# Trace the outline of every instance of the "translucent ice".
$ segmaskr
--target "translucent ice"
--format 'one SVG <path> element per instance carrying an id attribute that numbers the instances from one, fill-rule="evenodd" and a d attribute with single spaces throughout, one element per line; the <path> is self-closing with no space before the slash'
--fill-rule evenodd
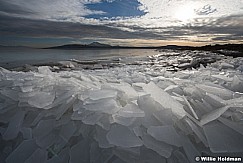
<path id="1" fill-rule="evenodd" d="M 21 128 L 21 132 L 22 132 L 24 140 L 25 139 L 32 139 L 32 129 L 30 128 Z"/>
<path id="2" fill-rule="evenodd" d="M 185 96 L 183 96 L 183 98 L 185 102 L 190 110 L 193 116 L 197 119 L 199 119 L 198 116 L 193 108 Z"/>
<path id="3" fill-rule="evenodd" d="M 99 112 L 94 112 L 86 110 L 81 113 L 82 117 L 81 119 L 84 124 L 93 125 L 94 125 L 102 118 L 104 114 L 103 114 Z"/>
<path id="4" fill-rule="evenodd" d="M 194 145 L 190 140 L 189 138 L 184 135 L 181 135 L 181 140 L 183 147 L 184 150 L 186 155 L 187 155 L 187 157 L 190 162 L 190 163 L 194 163 L 195 162 L 195 158 L 201 155 L 200 154 L 200 153 Z"/>
<path id="5" fill-rule="evenodd" d="M 204 144 L 207 148 L 208 147 L 208 143 L 206 139 L 205 135 L 202 129 L 203 128 L 201 128 L 192 121 L 190 119 L 186 119 L 186 121 L 191 128 L 192 130 Z"/>
<path id="6" fill-rule="evenodd" d="M 224 62 L 223 61 L 220 65 L 222 69 L 233 69 L 234 67 L 234 65 Z"/>
<path id="7" fill-rule="evenodd" d="M 205 91 L 206 92 L 216 95 L 225 100 L 230 99 L 232 98 L 233 94 L 233 92 L 229 90 L 222 88 L 209 85 L 201 84 L 197 84 L 196 86 L 201 89 Z"/>
<path id="8" fill-rule="evenodd" d="M 46 135 L 41 137 L 37 137 L 36 140 L 36 144 L 42 148 L 45 149 L 47 149 L 54 144 L 55 141 L 57 136 L 54 132 L 52 132 Z"/>
<path id="9" fill-rule="evenodd" d="M 243 135 L 243 128 L 241 123 L 233 122 L 225 118 L 221 117 L 218 119 L 218 120 L 227 126 L 239 133 Z"/>
<path id="10" fill-rule="evenodd" d="M 142 140 L 144 144 L 147 148 L 151 149 L 156 152 L 160 155 L 164 157 L 169 158 L 171 155 L 173 149 L 172 146 L 166 143 L 162 142 L 160 142 L 156 140 L 150 136 L 148 135 L 144 135 L 142 138 Z"/>
<path id="11" fill-rule="evenodd" d="M 216 95 L 210 93 L 206 93 L 206 96 L 204 98 L 208 103 L 216 108 L 222 107 L 226 105 L 224 105 L 224 100 Z"/>
<path id="12" fill-rule="evenodd" d="M 93 100 L 97 100 L 107 98 L 115 98 L 117 95 L 117 91 L 113 90 L 94 90 L 89 92 L 89 96 L 88 97 Z"/>
<path id="13" fill-rule="evenodd" d="M 36 137 L 42 137 L 50 133 L 54 128 L 55 120 L 51 119 L 47 120 L 41 120 L 38 124 L 33 130 L 33 136 Z"/>
<path id="14" fill-rule="evenodd" d="M 89 162 L 90 158 L 89 149 L 89 145 L 87 140 L 81 140 L 81 141 L 74 145 L 71 149 L 70 159 L 70 163 L 85 163 Z"/>
<path id="15" fill-rule="evenodd" d="M 122 125 L 127 126 L 129 126 L 133 124 L 136 119 L 135 117 L 124 117 L 117 114 L 113 114 L 112 117 L 114 121 L 115 122 Z"/>
<path id="16" fill-rule="evenodd" d="M 141 140 L 132 132 L 134 131 L 132 131 L 126 127 L 119 125 L 113 125 L 110 130 L 107 134 L 107 139 L 109 143 L 117 146 L 129 148 L 127 147 L 133 147 L 142 146 L 143 144 Z"/>
<path id="17" fill-rule="evenodd" d="M 133 104 L 127 104 L 127 105 L 119 110 L 118 115 L 125 117 L 144 117 L 145 115 L 144 111 L 143 111 L 140 109 L 139 108 L 137 105 Z"/>
<path id="18" fill-rule="evenodd" d="M 65 163 L 69 161 L 70 154 L 70 150 L 68 146 L 67 148 L 63 149 L 59 154 L 54 156 L 50 159 L 46 162 L 48 163 Z"/>
<path id="19" fill-rule="evenodd" d="M 143 88 L 147 93 L 151 94 L 151 97 L 156 101 L 161 104 L 164 108 L 168 108 L 173 110 L 171 111 L 179 118 L 181 118 L 185 116 L 186 114 L 185 110 L 183 109 L 183 105 L 178 102 L 174 99 L 167 93 L 161 89 L 156 85 L 152 82 L 151 82 L 143 87 Z"/>
<path id="20" fill-rule="evenodd" d="M 16 163 L 16 162 L 20 163 L 24 163 L 24 161 L 28 159 L 37 148 L 37 145 L 36 145 L 34 140 L 32 139 L 30 140 L 24 140 L 11 154 L 7 157 L 6 162 L 7 163 Z"/>
<path id="21" fill-rule="evenodd" d="M 89 103 L 84 105 L 84 109 L 85 108 L 88 110 L 92 111 L 96 111 L 105 113 L 112 114 L 116 112 L 120 109 L 115 100 L 110 98 L 106 98 L 108 99 L 105 99 L 94 101 L 94 103 Z"/>
<path id="22" fill-rule="evenodd" d="M 108 85 L 104 87 L 112 88 L 116 90 L 122 91 L 123 92 L 129 97 L 132 99 L 133 99 L 137 98 L 138 94 L 130 84 L 126 83 L 121 83 L 117 84 L 113 83 L 111 85 L 111 83 Z"/>
<path id="23" fill-rule="evenodd" d="M 152 126 L 150 127 L 149 127 L 147 131 L 148 133 L 149 134 L 157 140 L 162 141 L 164 142 L 178 147 L 181 146 L 181 142 L 180 137 L 177 133 L 174 127 L 170 126 Z"/>
<path id="24" fill-rule="evenodd" d="M 108 131 L 105 130 L 98 126 L 96 128 L 96 133 L 95 138 L 97 141 L 99 145 L 99 147 L 104 148 L 109 148 L 115 146 L 111 144 L 110 144 L 107 139 L 106 136 Z"/>
<path id="25" fill-rule="evenodd" d="M 39 148 L 35 150 L 34 153 L 23 163 L 41 163 L 46 162 L 47 158 L 47 151 L 45 150 L 43 150 Z"/>
<path id="26" fill-rule="evenodd" d="M 39 108 L 43 108 L 53 103 L 53 102 L 55 98 L 54 94 L 50 93 L 42 92 L 36 92 L 36 94 L 28 99 L 28 103 L 32 106 Z"/>
<path id="27" fill-rule="evenodd" d="M 52 73 L 48 66 L 40 66 L 42 67 L 38 67 L 38 72 L 42 74 L 49 75 Z"/>
<path id="28" fill-rule="evenodd" d="M 221 116 L 224 112 L 228 110 L 230 106 L 226 106 L 218 109 L 213 110 L 213 111 L 203 116 L 200 121 L 201 125 L 204 125 L 216 119 Z"/>
<path id="29" fill-rule="evenodd" d="M 8 140 L 15 139 L 17 136 L 19 132 L 23 121 L 25 116 L 25 111 L 17 111 L 16 113 L 11 119 L 7 129 L 4 134 L 3 137 L 4 140 Z"/>
<path id="30" fill-rule="evenodd" d="M 217 153 L 236 152 L 243 152 L 243 141 L 238 141 L 243 139 L 243 135 L 242 135 L 230 128 L 219 122 L 213 122 L 215 123 L 211 123 L 207 124 L 203 127 L 206 137 L 208 141 L 209 145 L 211 151 Z"/>
<path id="31" fill-rule="evenodd" d="M 233 91 L 242 92 L 243 94 L 243 80 L 240 80 L 240 79 L 236 74 L 233 78 L 233 80 L 231 84 L 232 89 Z"/>
<path id="32" fill-rule="evenodd" d="M 164 125 L 172 125 L 173 123 L 172 117 L 172 113 L 171 109 L 165 109 L 163 110 L 158 111 L 154 113 L 153 112 L 153 116 Z"/>
<path id="33" fill-rule="evenodd" d="M 71 137 L 72 137 L 75 132 L 77 128 L 74 122 L 70 121 L 70 122 L 62 126 L 61 127 L 59 135 L 67 142 L 68 142 Z"/>

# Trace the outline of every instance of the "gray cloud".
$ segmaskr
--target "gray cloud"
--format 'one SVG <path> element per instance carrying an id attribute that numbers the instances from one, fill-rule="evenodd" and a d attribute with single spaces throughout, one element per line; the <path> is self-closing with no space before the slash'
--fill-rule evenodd
<path id="1" fill-rule="evenodd" d="M 195 40 L 198 42 L 204 42 L 204 37 L 212 37 L 212 41 L 227 41 L 227 37 L 230 40 L 238 40 L 242 39 L 243 33 L 240 29 L 243 29 L 243 15 L 235 15 L 211 21 L 204 22 L 204 24 L 200 23 L 196 24 L 189 24 L 186 26 L 175 26 L 160 28 L 162 27 L 154 28 L 143 28 L 138 26 L 128 27 L 134 30 L 131 31 L 125 31 L 111 26 L 116 24 L 109 24 L 109 27 L 104 25 L 87 25 L 78 23 L 64 22 L 56 22 L 44 20 L 33 20 L 22 18 L 18 18 L 7 16 L 0 16 L 1 25 L 0 28 L 0 36 L 15 36 L 39 38 L 46 38 L 50 37 L 55 38 L 62 38 L 64 37 L 69 38 L 82 39 L 88 38 L 99 39 L 103 38 L 112 39 L 140 39 L 175 40 L 186 40 L 188 36 L 197 36 L 203 40 Z M 124 26 L 119 26 L 122 28 Z"/>
<path id="2" fill-rule="evenodd" d="M 153 38 L 158 36 L 150 32 L 146 32 L 142 33 L 136 31 L 132 32 L 125 31 L 115 28 L 108 27 L 103 25 L 87 25 L 78 23 L 64 22 L 57 22 L 42 20 L 33 20 L 21 18 L 17 18 L 6 16 L 0 16 L 1 23 L 0 30 L 0 35 L 4 36 L 8 35 L 11 36 L 15 36 L 38 37 L 60 37 L 83 38 L 107 38 L 122 39 L 126 39 L 133 38 L 131 39 L 142 38 Z"/>
<path id="3" fill-rule="evenodd" d="M 208 15 L 213 13 L 217 11 L 217 9 L 212 7 L 212 6 L 208 4 L 199 9 L 194 10 L 197 15 Z"/>
<path id="4" fill-rule="evenodd" d="M 15 4 L 12 4 L 7 1 L 4 1 L 0 0 L 0 10 L 2 13 L 15 14 L 23 15 L 28 14 L 33 14 L 33 12 L 29 10 L 29 11 L 24 9 L 21 7 Z"/>
<path id="5" fill-rule="evenodd" d="M 0 0 L 0 11 L 3 12 L 8 15 L 13 16 L 29 18 L 34 19 L 38 19 L 59 20 L 71 20 L 78 19 L 83 16 L 85 16 L 91 14 L 102 14 L 105 12 L 100 11 L 90 10 L 85 7 L 86 4 L 95 3 L 102 1 L 100 0 L 63 0 L 62 1 L 58 0 L 8 0 L 6 3 L 6 0 Z"/>

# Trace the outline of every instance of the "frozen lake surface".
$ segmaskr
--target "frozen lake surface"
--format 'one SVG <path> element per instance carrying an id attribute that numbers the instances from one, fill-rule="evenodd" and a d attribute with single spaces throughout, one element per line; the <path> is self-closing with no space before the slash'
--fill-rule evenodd
<path id="1" fill-rule="evenodd" d="M 32 64 L 43 63 L 60 61 L 73 59 L 82 60 L 88 60 L 107 59 L 120 57 L 135 56 L 144 56 L 157 54 L 159 52 L 155 52 L 155 50 L 151 49 L 152 50 L 146 49 L 101 49 L 93 50 L 95 49 L 83 50 L 59 50 L 41 49 L 19 48 L 0 48 L 0 66 L 3 67 L 9 68 L 21 66 L 25 64 Z"/>
<path id="2" fill-rule="evenodd" d="M 64 61 L 58 66 L 37 66 L 29 67 L 29 72 L 12 71 L 2 68 L 0 70 L 0 136 L 1 145 L 0 152 L 0 162 L 12 163 L 19 162 L 76 163 L 84 162 L 101 163 L 143 163 L 147 162 L 156 163 L 172 163 L 187 162 L 194 163 L 197 156 L 210 156 L 215 157 L 219 156 L 242 157 L 243 147 L 243 58 L 233 58 L 207 52 L 193 51 L 175 52 L 169 51 L 147 56 L 123 57 L 117 60 L 111 58 L 108 63 L 100 60 L 88 64 L 80 60 Z"/>

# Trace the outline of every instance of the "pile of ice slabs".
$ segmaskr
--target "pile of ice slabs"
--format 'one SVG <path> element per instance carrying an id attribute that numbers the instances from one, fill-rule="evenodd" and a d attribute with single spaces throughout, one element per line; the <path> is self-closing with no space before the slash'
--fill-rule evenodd
<path id="1" fill-rule="evenodd" d="M 154 163 L 178 163 L 195 162 L 195 156 L 242 156 L 243 148 L 243 75 L 241 71 L 230 69 L 219 70 L 212 67 L 205 68 L 201 66 L 200 70 L 183 71 L 172 73 L 165 71 L 160 71 L 155 74 L 144 67 L 116 68 L 97 71 L 75 71 L 55 73 L 50 71 L 49 67 L 39 67 L 37 72 L 14 72 L 1 68 L 0 73 L 0 162 L 5 163 L 89 163 L 143 163 L 147 162 Z"/>

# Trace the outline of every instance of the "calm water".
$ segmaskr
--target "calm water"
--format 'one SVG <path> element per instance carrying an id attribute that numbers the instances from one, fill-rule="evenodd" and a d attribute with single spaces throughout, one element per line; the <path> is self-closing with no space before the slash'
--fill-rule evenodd
<path id="1" fill-rule="evenodd" d="M 97 49 L 93 50 L 62 50 L 40 49 L 33 49 L 19 48 L 11 49 L 4 48 L 0 49 L 0 66 L 3 67 L 8 68 L 17 67 L 26 64 L 31 64 L 42 63 L 60 61 L 72 59 L 85 60 L 107 59 L 114 58 L 119 58 L 131 56 L 145 56 L 157 54 L 157 53 L 159 53 L 152 49 L 105 49 L 101 50 Z"/>

